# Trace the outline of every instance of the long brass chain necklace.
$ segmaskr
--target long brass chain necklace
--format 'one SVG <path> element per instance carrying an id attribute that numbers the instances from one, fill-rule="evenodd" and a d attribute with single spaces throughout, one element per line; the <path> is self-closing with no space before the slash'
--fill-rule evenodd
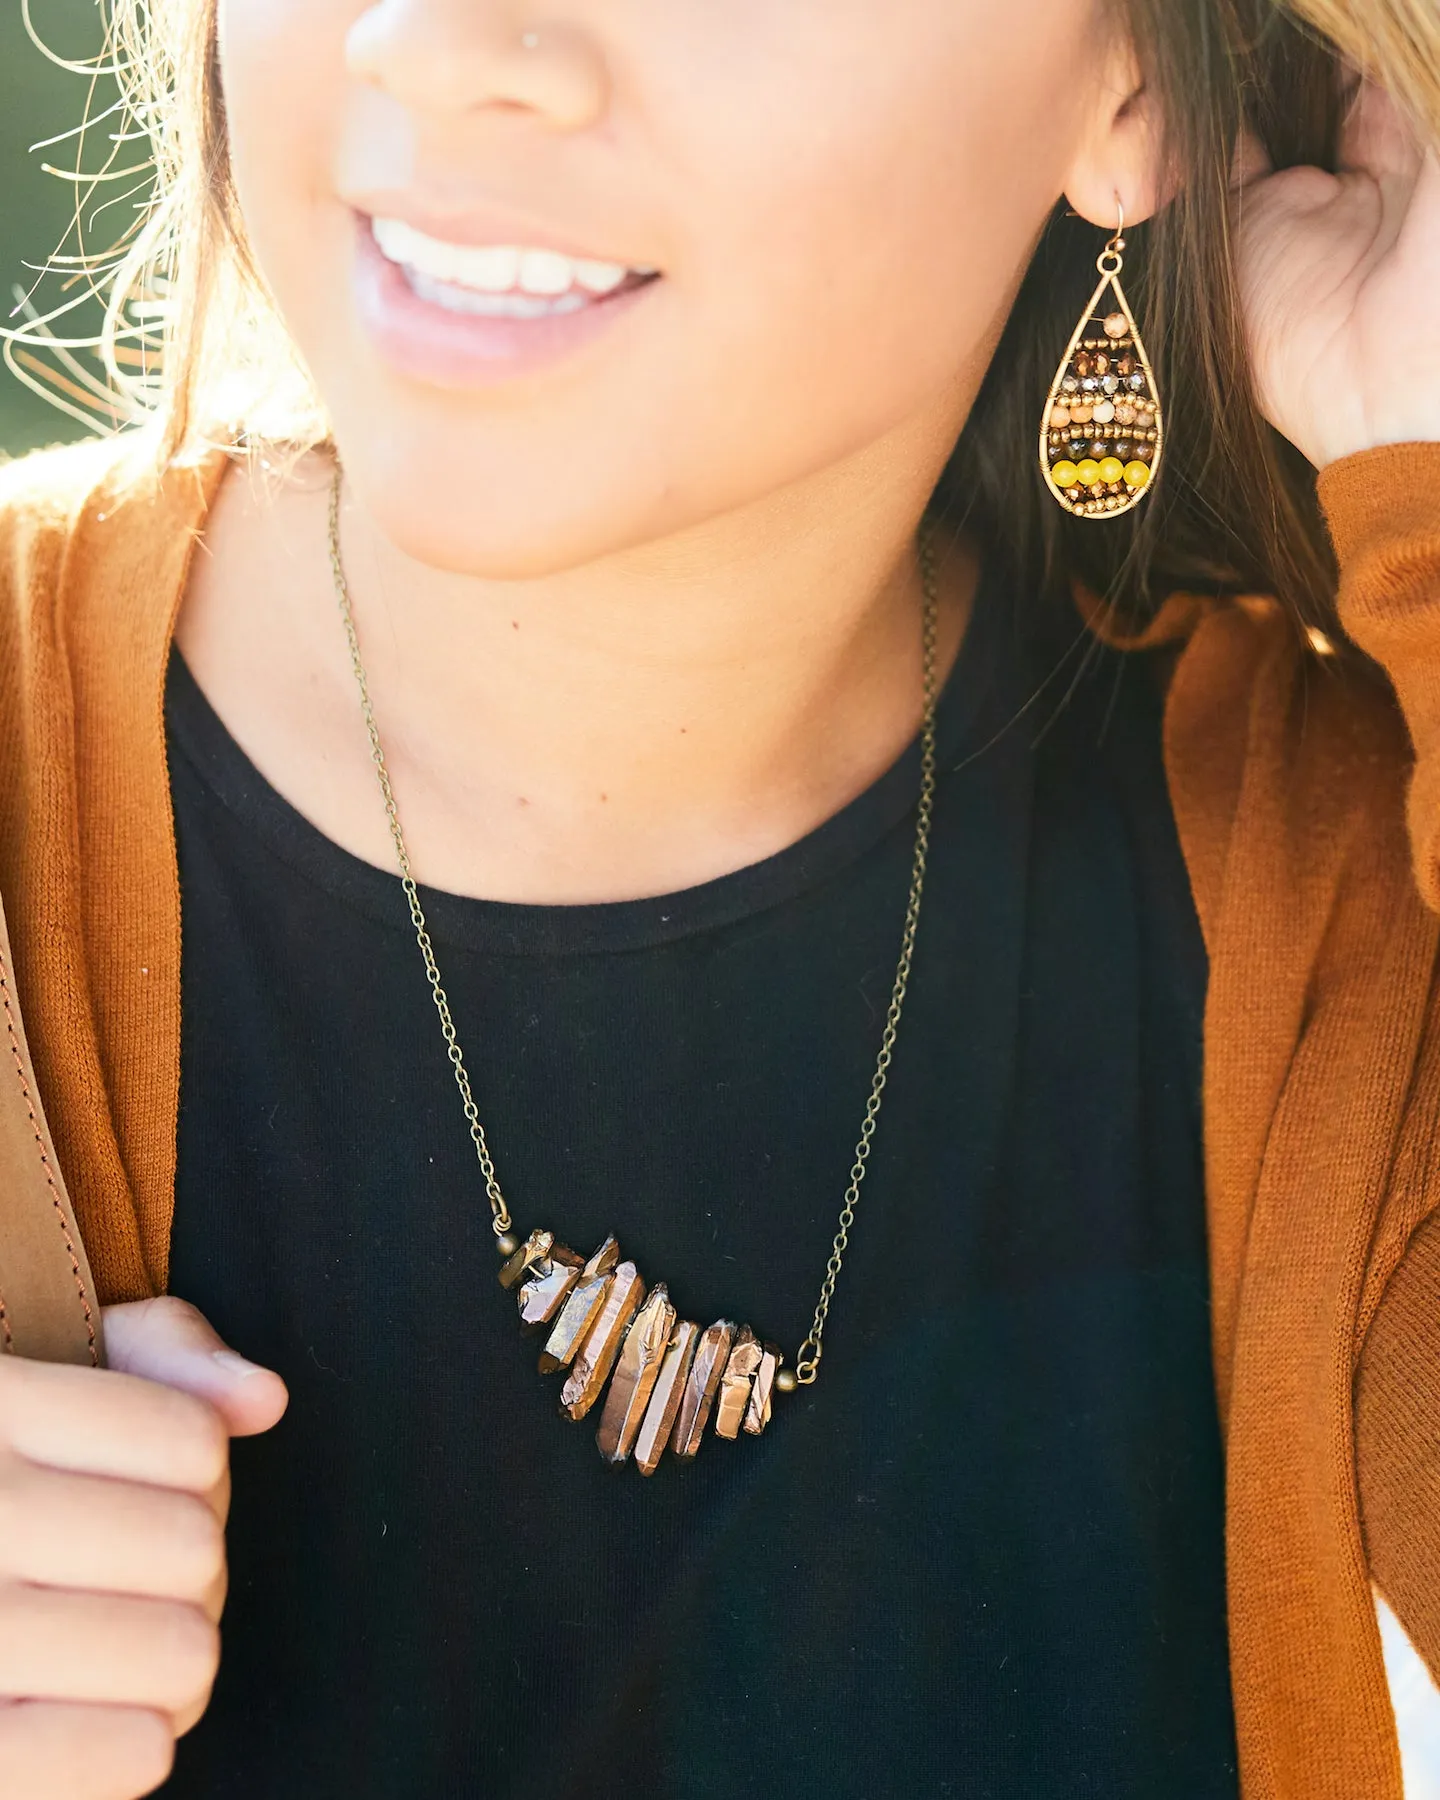
<path id="1" fill-rule="evenodd" d="M 374 766 L 417 942 L 492 1214 L 492 1227 L 501 1256 L 500 1284 L 516 1294 L 522 1329 L 548 1332 L 538 1361 L 541 1374 L 569 1371 L 560 1395 L 561 1412 L 577 1422 L 589 1413 L 610 1381 L 597 1435 L 600 1453 L 611 1464 L 633 1457 L 642 1474 L 653 1474 L 667 1446 L 678 1458 L 694 1457 L 713 1415 L 716 1435 L 761 1434 L 771 1418 L 772 1395 L 816 1382 L 826 1325 L 865 1179 L 910 978 L 926 871 L 936 780 L 936 657 L 938 597 L 933 545 L 924 531 L 918 548 L 923 592 L 923 709 L 920 782 L 910 882 L 897 967 L 852 1167 L 812 1323 L 791 1371 L 777 1345 L 724 1317 L 706 1327 L 679 1318 L 663 1281 L 648 1288 L 612 1235 L 587 1259 L 560 1243 L 550 1229 L 535 1229 L 522 1244 L 514 1230 L 474 1094 L 414 877 L 368 683 L 341 553 L 340 508 L 343 473 L 337 463 L 329 504 L 329 551 L 335 588 Z"/>

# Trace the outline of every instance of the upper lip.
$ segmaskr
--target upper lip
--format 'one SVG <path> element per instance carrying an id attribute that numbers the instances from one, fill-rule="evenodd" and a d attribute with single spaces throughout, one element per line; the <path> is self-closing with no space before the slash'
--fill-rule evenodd
<path id="1" fill-rule="evenodd" d="M 461 207 L 435 204 L 414 195 L 376 193 L 347 197 L 352 208 L 368 221 L 374 217 L 393 218 L 441 241 L 477 248 L 500 245 L 550 250 L 578 261 L 608 262 L 628 268 L 655 268 L 655 262 L 618 251 L 611 245 L 588 244 L 521 211 L 492 205 Z"/>

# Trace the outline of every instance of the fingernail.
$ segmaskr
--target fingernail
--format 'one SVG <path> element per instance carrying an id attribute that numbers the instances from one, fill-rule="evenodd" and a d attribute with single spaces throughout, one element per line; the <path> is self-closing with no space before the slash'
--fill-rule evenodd
<path id="1" fill-rule="evenodd" d="M 238 1379 L 246 1379 L 256 1374 L 264 1372 L 262 1368 L 228 1349 L 222 1349 L 212 1353 L 213 1360 L 224 1370 Z"/>

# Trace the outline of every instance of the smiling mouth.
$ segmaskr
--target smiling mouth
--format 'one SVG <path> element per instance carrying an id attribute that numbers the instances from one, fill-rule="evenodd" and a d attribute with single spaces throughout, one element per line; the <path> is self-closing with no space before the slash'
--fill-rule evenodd
<path id="1" fill-rule="evenodd" d="M 510 244 L 466 245 L 433 237 L 400 220 L 377 216 L 370 221 L 374 242 L 381 256 L 398 269 L 416 298 L 450 312 L 470 316 L 525 320 L 554 318 L 600 304 L 659 279 L 657 269 L 571 256 L 549 249 Z"/>

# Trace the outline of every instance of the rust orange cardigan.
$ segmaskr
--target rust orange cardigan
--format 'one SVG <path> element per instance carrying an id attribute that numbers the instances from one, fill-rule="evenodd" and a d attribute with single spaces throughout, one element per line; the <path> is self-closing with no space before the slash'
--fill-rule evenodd
<path id="1" fill-rule="evenodd" d="M 1373 661 L 1318 656 L 1274 601 L 1170 605 L 1185 641 L 1168 695 L 1165 753 L 1171 793 L 1211 961 L 1204 1091 L 1214 1367 L 1225 1442 L 1231 1663 L 1246 1800 L 1400 1800 L 1399 1755 L 1369 1582 L 1384 1593 L 1434 1673 L 1440 1674 L 1440 583 L 1440 445 L 1408 445 L 1353 456 L 1324 473 L 1321 493 L 1340 562 L 1342 627 Z M 108 445 L 31 457 L 0 471 L 0 875 L 36 1066 L 102 1299 L 142 1297 L 165 1289 L 174 1174 L 180 1031 L 180 906 L 162 716 L 163 673 L 188 563 L 225 462 L 214 453 L 144 474 Z"/>

